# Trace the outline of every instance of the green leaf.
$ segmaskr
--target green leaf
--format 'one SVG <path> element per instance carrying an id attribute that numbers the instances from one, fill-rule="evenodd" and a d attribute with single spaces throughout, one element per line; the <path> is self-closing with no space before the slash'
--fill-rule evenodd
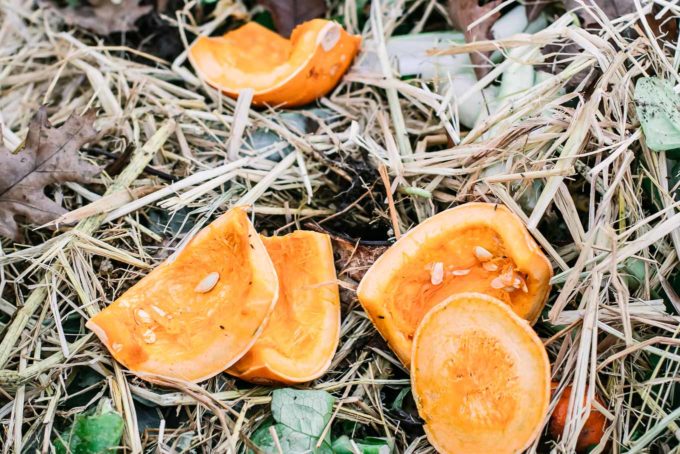
<path id="1" fill-rule="evenodd" d="M 325 391 L 303 391 L 286 388 L 273 391 L 271 407 L 273 416 L 276 421 L 296 431 L 318 438 L 330 420 L 335 398 Z"/>
<path id="2" fill-rule="evenodd" d="M 356 454 L 356 448 L 363 454 L 390 454 L 393 450 L 393 441 L 385 438 L 368 437 L 362 440 L 354 441 L 354 446 L 351 439 L 344 435 L 334 441 L 332 446 L 334 454 Z"/>
<path id="3" fill-rule="evenodd" d="M 648 147 L 655 151 L 664 151 L 680 148 L 680 112 L 677 107 L 680 103 L 680 96 L 674 92 L 672 86 L 666 81 L 655 77 L 639 78 L 636 84 L 634 96 L 637 112 Z"/>
<path id="4" fill-rule="evenodd" d="M 120 443 L 123 432 L 124 424 L 123 418 L 110 408 L 110 402 L 106 401 L 102 407 L 93 415 L 77 415 L 73 424 L 69 430 L 61 434 L 54 442 L 57 454 L 99 454 L 115 452 Z"/>
<path id="5" fill-rule="evenodd" d="M 254 433 L 252 439 L 253 443 L 265 452 L 275 454 L 279 452 L 269 427 L 273 427 L 282 451 L 287 454 L 331 454 L 330 440 L 328 435 L 320 447 L 316 448 L 317 443 L 331 417 L 335 398 L 325 391 L 306 391 L 290 389 L 278 389 L 273 392 L 271 406 L 273 418 L 262 424 Z"/>

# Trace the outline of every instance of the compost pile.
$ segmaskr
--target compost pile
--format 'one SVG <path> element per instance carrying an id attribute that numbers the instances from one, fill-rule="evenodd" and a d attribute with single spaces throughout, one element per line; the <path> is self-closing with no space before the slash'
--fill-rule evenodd
<path id="1" fill-rule="evenodd" d="M 3 452 L 120 452 L 435 453 L 424 431 L 406 363 L 381 336 L 379 316 L 363 310 L 356 290 L 366 271 L 398 238 L 438 213 L 473 201 L 504 205 L 540 247 L 552 266 L 551 291 L 533 329 L 547 351 L 554 390 L 538 435 L 526 448 L 532 452 L 680 452 L 680 339 L 680 214 L 677 194 L 680 181 L 680 51 L 677 46 L 679 7 L 663 0 L 530 2 L 411 0 L 252 1 L 0 0 L 0 447 Z M 234 207 L 247 207 L 254 231 L 268 238 L 304 229 L 331 236 L 340 301 L 339 343 L 326 372 L 311 382 L 284 385 L 254 384 L 223 372 L 199 382 L 144 377 L 119 362 L 85 324 L 162 263 L 189 251 L 197 233 Z M 361 36 L 361 48 L 336 88 L 311 103 L 293 107 L 263 102 L 247 94 L 232 98 L 196 69 L 188 48 L 202 36 L 219 36 L 250 21 L 288 36 L 296 26 L 320 17 L 338 22 L 348 34 Z M 219 283 L 210 270 L 201 270 L 197 293 L 209 293 Z M 426 270 L 434 285 L 441 284 L 444 271 L 439 261 Z M 598 436 L 586 442 L 582 429 L 594 425 Z M 488 271 L 489 250 L 476 255 Z M 517 401 L 541 400 L 536 396 L 516 396 Z M 299 86 L 305 96 L 319 87 Z M 384 259 L 374 270 L 391 268 Z M 427 394 L 430 381 L 417 384 Z"/>

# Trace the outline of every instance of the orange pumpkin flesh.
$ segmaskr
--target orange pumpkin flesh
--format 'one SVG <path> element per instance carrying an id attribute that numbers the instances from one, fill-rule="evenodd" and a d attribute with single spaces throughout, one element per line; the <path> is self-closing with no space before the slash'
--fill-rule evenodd
<path id="1" fill-rule="evenodd" d="M 278 277 L 262 242 L 242 209 L 234 207 L 201 231 L 173 258 L 166 260 L 108 307 L 87 322 L 87 327 L 94 331 L 110 351 L 114 358 L 143 377 L 148 374 L 194 382 L 202 381 L 225 370 L 244 355 L 256 340 L 273 310 L 278 294 Z M 212 285 L 216 276 L 212 273 L 219 273 L 219 279 Z"/>
<path id="2" fill-rule="evenodd" d="M 328 235 L 309 231 L 297 231 L 286 236 L 262 238 L 277 271 L 280 289 L 278 302 L 270 319 L 262 334 L 247 354 L 228 371 L 232 375 L 257 383 L 278 382 L 288 384 L 310 381 L 322 375 L 329 367 L 339 341 L 340 321 L 340 301 L 331 242 Z"/>
<path id="3" fill-rule="evenodd" d="M 545 348 L 526 320 L 519 317 L 503 302 L 487 295 L 476 293 L 455 294 L 427 312 L 416 332 L 413 345 L 411 372 L 412 387 L 420 416 L 425 420 L 425 430 L 432 446 L 440 453 L 513 453 L 526 448 L 539 435 L 550 402 L 550 365 Z"/>
<path id="4" fill-rule="evenodd" d="M 576 451 L 583 454 L 599 444 L 604 435 L 607 420 L 605 416 L 595 409 L 591 409 L 589 416 L 579 435 L 576 447 Z M 568 412 L 569 403 L 572 387 L 568 386 L 561 395 L 559 400 L 552 413 L 549 426 L 551 436 L 556 440 L 562 437 L 566 423 Z M 556 389 L 557 383 L 553 383 L 553 389 Z M 596 397 L 597 402 L 602 403 L 600 399 Z"/>
<path id="5" fill-rule="evenodd" d="M 363 278 L 357 290 L 359 300 L 376 327 L 405 365 L 409 366 L 412 340 L 418 325 L 428 310 L 451 294 L 463 292 L 479 292 L 487 294 L 505 302 L 520 316 L 532 322 L 537 319 L 547 299 L 552 271 L 550 263 L 518 218 L 502 205 L 483 203 L 469 203 L 440 213 L 428 219 L 404 235 L 377 260 Z"/>
<path id="6" fill-rule="evenodd" d="M 241 89 L 250 88 L 254 90 L 253 105 L 277 105 L 296 106 L 303 105 L 323 96 L 335 87 L 350 65 L 360 46 L 361 38 L 347 33 L 338 23 L 320 19 L 303 23 L 294 29 L 290 41 L 254 22 L 249 23 L 220 37 L 199 37 L 189 50 L 189 59 L 202 79 L 235 99 Z"/>

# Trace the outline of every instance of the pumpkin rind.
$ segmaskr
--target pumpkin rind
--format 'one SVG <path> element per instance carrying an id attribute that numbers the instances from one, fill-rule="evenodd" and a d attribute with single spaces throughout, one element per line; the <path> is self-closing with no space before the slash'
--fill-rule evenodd
<path id="1" fill-rule="evenodd" d="M 468 203 L 442 212 L 426 220 L 403 236 L 376 261 L 363 278 L 357 290 L 358 297 L 368 316 L 402 362 L 409 366 L 413 335 L 420 321 L 429 309 L 453 293 L 470 292 L 481 292 L 507 302 L 517 314 L 533 323 L 538 317 L 548 297 L 553 268 L 519 218 L 502 205 L 486 203 Z M 512 277 L 510 287 L 496 288 L 500 278 Z"/>
<path id="2" fill-rule="evenodd" d="M 254 89 L 253 105 L 285 105 L 289 107 L 303 105 L 323 96 L 335 87 L 350 65 L 360 46 L 361 37 L 348 34 L 338 23 L 322 19 L 315 19 L 304 23 L 295 28 L 289 40 L 254 22 L 249 23 L 220 37 L 199 37 L 189 50 L 189 59 L 201 78 L 214 87 L 235 98 L 241 89 L 250 88 Z"/>
<path id="3" fill-rule="evenodd" d="M 258 383 L 276 382 L 290 384 L 306 382 L 321 376 L 329 367 L 339 342 L 340 322 L 340 301 L 331 240 L 327 234 L 309 231 L 297 231 L 288 235 L 276 237 L 261 237 L 279 275 L 279 297 L 275 309 L 262 334 L 246 355 L 229 369 L 229 373 L 243 379 Z"/>
<path id="4" fill-rule="evenodd" d="M 545 348 L 526 320 L 520 318 L 502 301 L 481 293 L 463 293 L 453 295 L 430 310 L 417 329 L 413 345 L 411 372 L 412 388 L 420 416 L 424 419 L 426 433 L 431 444 L 441 453 L 513 453 L 523 451 L 540 433 L 550 402 L 550 364 Z"/>
<path id="5" fill-rule="evenodd" d="M 203 229 L 178 253 L 161 264 L 109 306 L 87 322 L 87 327 L 96 333 L 115 359 L 144 378 L 157 376 L 193 382 L 199 382 L 224 371 L 247 352 L 260 334 L 273 309 L 278 296 L 278 279 L 273 265 L 262 242 L 242 209 L 235 207 Z M 215 272 L 220 276 L 215 282 Z"/>
<path id="6" fill-rule="evenodd" d="M 576 447 L 576 452 L 581 453 L 587 452 L 594 447 L 598 445 L 604 436 L 607 420 L 605 416 L 594 408 L 591 408 L 590 413 L 578 437 Z M 550 419 L 549 428 L 551 436 L 556 440 L 562 437 L 566 423 L 572 387 L 568 385 L 560 396 L 558 401 L 554 408 Z M 552 384 L 553 391 L 557 389 L 558 383 L 554 382 Z M 594 398 L 601 404 L 603 403 L 598 397 Z"/>

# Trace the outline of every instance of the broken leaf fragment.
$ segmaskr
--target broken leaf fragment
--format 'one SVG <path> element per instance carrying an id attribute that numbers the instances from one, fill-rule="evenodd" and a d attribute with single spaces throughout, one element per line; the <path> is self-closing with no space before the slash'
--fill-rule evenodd
<path id="1" fill-rule="evenodd" d="M 335 87 L 349 67 L 360 46 L 361 38 L 347 33 L 338 23 L 321 19 L 314 19 L 296 27 L 289 40 L 254 22 L 249 23 L 220 37 L 199 37 L 189 50 L 189 58 L 198 75 L 209 84 L 236 99 L 242 90 L 252 89 L 254 93 L 252 101 L 253 105 L 284 105 L 289 107 L 303 105 L 322 97 Z"/>
<path id="2" fill-rule="evenodd" d="M 680 96 L 675 93 L 669 82 L 656 77 L 642 77 L 636 83 L 634 96 L 637 112 L 642 128 L 647 146 L 654 151 L 665 151 L 680 148 L 680 112 L 678 108 L 680 104 Z"/>
<path id="3" fill-rule="evenodd" d="M 123 433 L 124 425 L 123 418 L 113 410 L 107 398 L 94 414 L 88 415 L 76 415 L 74 423 L 67 431 L 57 436 L 53 442 L 57 454 L 96 454 L 113 453 L 119 445 Z"/>

